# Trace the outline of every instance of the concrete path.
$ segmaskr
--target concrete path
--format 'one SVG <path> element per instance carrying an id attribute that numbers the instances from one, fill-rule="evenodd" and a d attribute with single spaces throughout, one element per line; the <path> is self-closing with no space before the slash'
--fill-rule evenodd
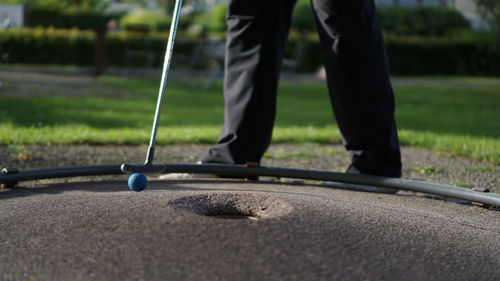
<path id="1" fill-rule="evenodd" d="M 385 195 L 324 188 L 312 185 L 221 180 L 185 180 L 181 181 L 153 181 L 146 191 L 138 193 L 128 191 L 125 182 L 87 182 L 49 185 L 35 188 L 20 188 L 0 191 L 0 280 L 498 280 L 500 273 L 500 212 L 408 195 Z M 247 219 L 233 219 L 236 214 Z"/>

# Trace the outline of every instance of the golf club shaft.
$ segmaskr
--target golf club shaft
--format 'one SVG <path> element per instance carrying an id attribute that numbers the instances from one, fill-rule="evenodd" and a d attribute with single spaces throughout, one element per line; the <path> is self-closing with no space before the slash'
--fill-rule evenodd
<path id="1" fill-rule="evenodd" d="M 177 29 L 180 12 L 182 4 L 182 0 L 176 0 L 175 6 L 172 19 L 168 41 L 163 68 L 162 74 L 161 83 L 158 96 L 156 109 L 152 131 L 150 141 L 149 148 L 146 160 L 146 163 L 152 163 L 154 155 L 154 146 L 156 141 L 156 137 L 162 108 L 166 85 L 168 73 L 172 57 L 174 42 Z"/>

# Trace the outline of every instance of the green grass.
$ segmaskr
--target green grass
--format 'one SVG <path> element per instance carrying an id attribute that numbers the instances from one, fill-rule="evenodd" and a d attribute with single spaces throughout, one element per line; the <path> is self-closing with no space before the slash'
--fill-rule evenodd
<path id="1" fill-rule="evenodd" d="M 48 92 L 42 96 L 28 98 L 9 95 L 0 96 L 0 144 L 63 143 L 142 144 L 149 140 L 159 81 L 155 79 L 145 80 L 102 77 L 97 83 L 125 88 L 135 94 L 128 98 L 112 97 L 102 97 L 95 94 L 87 96 L 66 96 L 62 93 Z M 402 144 L 428 148 L 485 161 L 500 165 L 500 78 L 441 78 L 442 83 L 423 84 L 407 82 L 394 85 L 397 105 L 396 116 Z M 168 85 L 158 138 L 158 144 L 186 142 L 205 142 L 212 143 L 216 140 L 223 121 L 223 102 L 220 83 L 205 91 L 194 90 L 201 81 L 191 80 L 170 81 Z M 278 110 L 273 142 L 293 142 L 340 143 L 340 135 L 334 121 L 325 82 L 282 82 L 279 89 Z"/>
<path id="2" fill-rule="evenodd" d="M 500 167 L 498 166 L 494 167 L 488 166 L 477 165 L 479 166 L 468 167 L 464 167 L 465 172 L 466 171 L 475 172 L 490 172 L 500 170 Z"/>
<path id="3" fill-rule="evenodd" d="M 420 165 L 416 165 L 412 167 L 412 170 L 421 174 L 430 174 L 439 173 L 441 172 L 437 167 L 433 166 L 426 166 Z"/>

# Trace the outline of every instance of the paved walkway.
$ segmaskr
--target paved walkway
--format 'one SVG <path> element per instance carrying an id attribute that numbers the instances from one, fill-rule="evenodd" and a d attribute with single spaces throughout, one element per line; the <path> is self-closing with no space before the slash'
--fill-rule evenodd
<path id="1" fill-rule="evenodd" d="M 295 183 L 274 183 L 225 180 L 153 181 L 148 189 L 139 193 L 128 191 L 125 182 L 96 182 L 62 183 L 32 188 L 0 191 L 0 280 L 325 280 L 496 280 L 500 274 L 500 217 L 497 211 L 406 195 L 384 195 L 323 188 L 318 186 Z M 254 216 L 258 219 L 235 219 L 210 217 L 206 215 L 238 215 Z"/>

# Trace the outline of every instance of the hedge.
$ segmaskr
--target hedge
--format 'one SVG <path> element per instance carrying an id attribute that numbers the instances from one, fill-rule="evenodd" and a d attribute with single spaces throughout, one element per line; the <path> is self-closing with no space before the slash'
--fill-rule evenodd
<path id="1" fill-rule="evenodd" d="M 441 36 L 451 34 L 458 30 L 470 30 L 470 24 L 466 18 L 456 9 L 445 9 L 429 6 L 410 7 L 394 6 L 387 6 L 379 5 L 376 9 L 376 13 L 384 31 L 397 35 Z M 310 0 L 298 0 L 295 6 L 293 13 L 291 29 L 295 32 L 299 33 L 308 32 L 316 32 L 316 22 L 313 14 Z M 195 18 L 194 24 L 202 25 L 210 31 L 225 31 L 227 26 L 225 20 L 227 8 L 227 4 L 217 4 L 214 9 L 207 11 Z"/>
<path id="2" fill-rule="evenodd" d="M 66 29 L 68 28 L 89 29 L 96 29 L 105 26 L 110 19 L 120 17 L 120 14 L 105 14 L 99 11 L 87 10 L 66 10 L 62 11 L 56 7 L 41 7 L 28 5 L 26 11 L 26 17 L 28 26 L 33 27 L 50 27 Z"/>
<path id="3" fill-rule="evenodd" d="M 435 74 L 450 75 L 500 75 L 500 44 L 487 38 L 440 39 L 435 38 L 405 37 L 387 36 L 386 41 L 392 73 L 398 75 L 431 75 Z M 0 63 L 47 64 L 89 66 L 93 64 L 94 41 L 95 33 L 88 31 L 46 29 L 37 28 L 33 29 L 16 29 L 0 30 Z M 108 64 L 112 66 L 127 66 L 160 67 L 163 62 L 163 57 L 168 34 L 159 34 L 147 37 L 140 37 L 130 33 L 120 32 L 108 35 L 107 44 Z M 322 51 L 317 39 L 311 38 L 305 41 L 292 36 L 287 43 L 286 51 L 287 57 L 292 57 L 298 47 L 302 44 L 304 51 L 298 66 L 294 71 L 303 72 L 314 72 L 322 65 Z M 179 36 L 175 46 L 174 63 L 188 62 L 195 49 L 203 43 L 200 39 Z M 149 58 L 151 65 L 144 64 Z"/>
<path id="4" fill-rule="evenodd" d="M 468 21 L 458 10 L 452 9 L 445 9 L 429 6 L 422 6 L 417 8 L 396 6 L 377 6 L 377 15 L 382 27 L 385 32 L 402 36 L 416 35 L 421 36 L 441 36 L 451 34 L 459 30 L 469 30 L 471 27 Z"/>
<path id="5" fill-rule="evenodd" d="M 168 33 L 160 33 L 146 37 L 124 32 L 119 32 L 108 36 L 107 40 L 108 60 L 109 64 L 113 66 L 126 67 L 161 67 L 163 63 L 168 35 Z M 194 49 L 200 44 L 199 40 L 191 38 L 185 38 L 177 37 L 175 43 L 175 48 L 174 63 L 188 63 L 190 56 L 194 53 Z M 150 63 L 148 66 L 148 59 Z"/>
<path id="6" fill-rule="evenodd" d="M 171 17 L 164 14 L 156 10 L 150 10 L 142 9 L 140 10 L 126 14 L 122 17 L 120 19 L 119 25 L 121 29 L 126 30 L 144 30 L 147 32 L 153 32 L 169 30 L 170 25 L 171 21 Z"/>
<path id="7" fill-rule="evenodd" d="M 475 75 L 500 76 L 500 45 L 498 41 L 491 40 L 457 39 L 442 39 L 430 38 L 426 39 L 418 38 L 388 38 L 386 42 L 390 65 L 392 73 L 403 74 L 415 74 L 438 75 L 442 74 L 467 75 Z"/>
<path id="8" fill-rule="evenodd" d="M 219 32 L 227 30 L 226 18 L 227 10 L 227 4 L 223 3 L 219 3 L 212 8 L 201 13 L 196 14 L 193 18 L 191 24 L 195 26 L 201 26 L 205 29 L 209 31 L 219 31 Z M 184 19 L 179 20 L 184 22 Z"/>
<path id="9" fill-rule="evenodd" d="M 75 29 L 64 30 L 49 28 L 36 28 L 10 29 L 0 30 L 0 63 L 37 64 L 92 66 L 94 61 L 94 55 L 95 33 L 91 31 L 83 31 Z M 147 67 L 158 67 L 162 65 L 168 34 L 159 34 L 145 38 L 133 33 L 120 32 L 108 35 L 106 42 L 108 59 L 108 64 L 114 66 L 125 66 L 136 67 L 145 66 L 145 57 L 153 57 L 152 64 Z M 176 42 L 175 49 L 177 57 L 188 58 L 198 44 L 197 40 L 179 38 Z"/>
<path id="10" fill-rule="evenodd" d="M 34 29 L 14 29 L 0 30 L 0 61 L 3 63 L 45 64 L 65 65 L 70 64 L 81 66 L 86 66 L 93 63 L 93 50 L 95 33 L 91 31 L 81 31 L 76 29 L 66 30 L 36 28 Z"/>
<path id="11" fill-rule="evenodd" d="M 386 36 L 386 44 L 391 73 L 398 75 L 475 75 L 500 76 L 500 42 L 484 38 L 483 39 L 475 38 L 452 39 L 440 38 L 403 37 L 391 36 Z M 308 40 L 306 43 L 299 39 L 290 38 L 288 42 L 287 55 L 289 57 L 293 56 L 294 51 L 299 45 L 303 45 L 304 51 L 301 61 L 295 71 L 302 72 L 311 72 L 317 70 L 322 63 L 323 58 L 321 46 L 317 40 Z"/>

